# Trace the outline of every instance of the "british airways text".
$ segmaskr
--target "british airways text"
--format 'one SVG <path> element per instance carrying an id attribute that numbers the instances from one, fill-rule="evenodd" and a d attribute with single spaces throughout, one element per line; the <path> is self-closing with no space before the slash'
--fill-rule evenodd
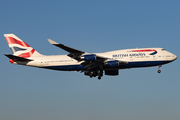
<path id="1" fill-rule="evenodd" d="M 141 56 L 146 56 L 146 54 L 144 53 L 140 53 L 138 54 L 115 54 L 111 56 L 114 57 L 128 57 Z"/>

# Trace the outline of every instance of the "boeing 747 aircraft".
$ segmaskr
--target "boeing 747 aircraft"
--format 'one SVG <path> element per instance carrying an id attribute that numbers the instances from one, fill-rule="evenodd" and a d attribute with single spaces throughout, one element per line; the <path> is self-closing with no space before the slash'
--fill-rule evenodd
<path id="1" fill-rule="evenodd" d="M 43 55 L 39 53 L 34 49 L 19 38 L 16 35 L 12 34 L 4 34 L 8 44 L 11 49 L 13 54 L 5 54 L 10 60 L 11 63 L 16 64 L 36 67 L 63 71 L 79 71 L 84 72 L 84 75 L 86 75 L 92 78 L 98 76 L 99 81 L 103 75 L 103 71 L 105 75 L 118 75 L 119 73 L 119 69 L 136 68 L 141 67 L 145 67 L 158 66 L 158 73 L 160 73 L 161 72 L 160 67 L 165 64 L 169 63 L 177 59 L 177 56 L 169 52 L 162 48 L 146 48 L 126 49 L 113 51 L 101 53 L 89 53 L 69 47 L 62 44 L 60 44 L 50 39 L 47 40 L 52 44 L 68 52 L 70 54 L 64 55 L 59 55 L 49 56 Z"/>

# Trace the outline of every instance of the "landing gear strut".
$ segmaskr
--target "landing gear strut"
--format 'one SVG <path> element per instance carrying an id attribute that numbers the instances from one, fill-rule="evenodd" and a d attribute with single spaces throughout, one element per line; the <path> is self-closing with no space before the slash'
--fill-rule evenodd
<path id="1" fill-rule="evenodd" d="M 103 75 L 103 70 L 98 70 L 100 71 L 92 71 L 84 72 L 84 74 L 90 77 L 90 78 L 98 76 L 99 81 Z"/>
<path id="2" fill-rule="evenodd" d="M 89 72 L 91 73 L 89 75 L 91 79 L 93 76 L 93 72 Z"/>
<path id="3" fill-rule="evenodd" d="M 100 70 L 98 74 L 98 79 L 100 80 L 103 75 L 103 70 Z"/>
<path id="4" fill-rule="evenodd" d="M 98 69 L 100 70 L 89 71 L 85 71 L 84 74 L 85 75 L 89 76 L 90 78 L 98 76 L 99 81 L 103 75 L 103 69 Z"/>
<path id="5" fill-rule="evenodd" d="M 160 71 L 161 65 L 159 65 L 158 69 L 158 73 L 161 73 L 161 69 Z"/>

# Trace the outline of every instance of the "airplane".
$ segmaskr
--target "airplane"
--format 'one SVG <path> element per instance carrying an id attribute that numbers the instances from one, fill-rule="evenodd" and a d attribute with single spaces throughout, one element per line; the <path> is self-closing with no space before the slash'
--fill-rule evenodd
<path id="1" fill-rule="evenodd" d="M 13 54 L 3 54 L 6 56 L 10 59 L 10 63 L 14 64 L 23 65 L 42 68 L 54 70 L 65 71 L 77 71 L 84 72 L 84 75 L 86 75 L 90 77 L 90 78 L 98 76 L 99 81 L 103 75 L 103 74 L 108 75 L 115 76 L 119 74 L 119 69 L 126 69 L 144 67 L 158 66 L 158 73 L 161 73 L 160 67 L 165 64 L 169 63 L 177 59 L 176 55 L 169 52 L 162 48 L 144 48 L 126 49 L 107 52 L 101 53 L 89 53 L 60 44 L 50 39 L 47 40 L 51 43 L 51 44 L 64 50 L 68 52 L 70 54 L 64 55 L 54 55 L 46 56 L 48 55 L 43 55 L 38 52 L 33 48 L 16 36 L 17 35 L 11 34 L 4 34 L 4 36 Z"/>

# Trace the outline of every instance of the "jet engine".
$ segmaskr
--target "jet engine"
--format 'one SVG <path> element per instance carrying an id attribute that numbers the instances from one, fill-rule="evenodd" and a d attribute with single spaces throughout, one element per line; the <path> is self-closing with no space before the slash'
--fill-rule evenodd
<path id="1" fill-rule="evenodd" d="M 111 67 L 119 67 L 119 61 L 117 60 L 113 60 L 115 61 L 106 61 L 105 64 L 106 66 Z"/>
<path id="2" fill-rule="evenodd" d="M 96 59 L 96 55 L 94 54 L 89 54 L 88 55 L 84 55 L 80 58 L 83 60 L 88 61 L 95 61 Z"/>

